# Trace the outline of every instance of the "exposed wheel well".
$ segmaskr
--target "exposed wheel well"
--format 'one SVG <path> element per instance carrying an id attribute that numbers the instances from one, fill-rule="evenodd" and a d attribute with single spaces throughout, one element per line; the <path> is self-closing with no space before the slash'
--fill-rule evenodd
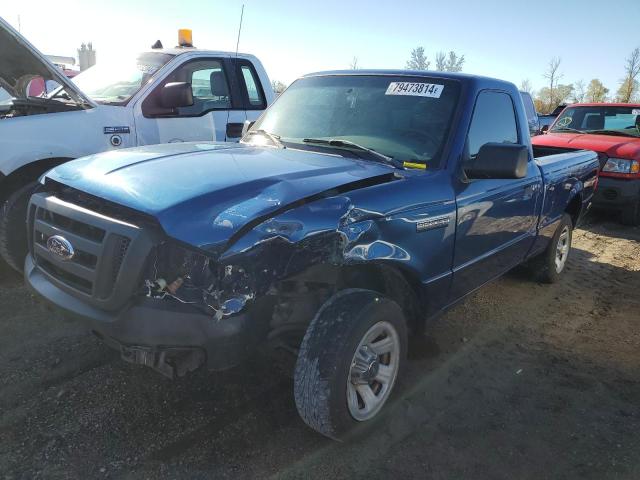
<path id="1" fill-rule="evenodd" d="M 347 288 L 365 288 L 379 292 L 396 302 L 404 311 L 409 324 L 408 328 L 412 331 L 420 331 L 424 325 L 424 318 L 420 291 L 418 279 L 412 277 L 411 274 L 399 268 L 382 264 L 362 264 L 342 268 L 338 285 L 340 289 Z"/>
<path id="2" fill-rule="evenodd" d="M 24 165 L 5 177 L 2 184 L 2 194 L 0 194 L 0 201 L 4 201 L 12 192 L 30 182 L 38 179 L 38 177 L 50 169 L 54 167 L 73 159 L 72 158 L 51 158 L 38 160 Z"/>
<path id="3" fill-rule="evenodd" d="M 361 264 L 345 266 L 338 266 L 325 263 L 315 265 L 302 273 L 278 283 L 272 294 L 275 298 L 273 311 L 265 312 L 269 317 L 269 339 L 275 339 L 275 345 L 293 350 L 297 349 L 303 334 L 321 306 L 334 294 L 339 291 L 352 288 L 366 289 L 378 292 L 396 302 L 403 310 L 408 323 L 407 328 L 413 332 L 421 332 L 424 325 L 424 317 L 418 279 L 412 278 L 411 274 L 399 268 L 382 264 Z M 289 334 L 289 340 L 282 341 Z"/>
<path id="4" fill-rule="evenodd" d="M 576 226 L 581 213 L 582 205 L 582 195 L 579 193 L 572 198 L 567 207 L 565 211 L 571 216 L 572 222 L 574 227 Z"/>

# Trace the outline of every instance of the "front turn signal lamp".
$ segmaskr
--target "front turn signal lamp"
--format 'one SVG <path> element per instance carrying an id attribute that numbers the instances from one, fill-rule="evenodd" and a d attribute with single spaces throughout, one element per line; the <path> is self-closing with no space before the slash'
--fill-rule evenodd
<path id="1" fill-rule="evenodd" d="M 606 163 L 602 169 L 603 172 L 615 173 L 628 174 L 636 174 L 640 173 L 640 163 L 635 160 L 616 158 L 609 158 Z"/>

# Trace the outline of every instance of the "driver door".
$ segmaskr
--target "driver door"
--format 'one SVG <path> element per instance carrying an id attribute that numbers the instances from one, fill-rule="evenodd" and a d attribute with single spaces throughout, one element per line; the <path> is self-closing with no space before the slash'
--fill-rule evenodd
<path id="1" fill-rule="evenodd" d="M 452 301 L 461 297 L 520 263 L 531 247 L 536 235 L 537 221 L 537 208 L 540 197 L 541 174 L 533 159 L 529 158 L 526 177 L 518 179 L 474 179 L 460 184 L 456 193 L 456 199 L 458 215 L 454 253 L 454 270 L 452 290 Z M 483 91 L 478 95 L 467 139 L 468 156 L 471 162 L 484 143 L 504 143 L 519 144 L 523 143 L 518 130 L 515 107 L 509 93 L 498 91 Z"/>
<path id="2" fill-rule="evenodd" d="M 237 141 L 237 133 L 246 119 L 246 113 L 243 107 L 241 98 L 236 93 L 235 83 L 230 77 L 233 73 L 228 67 L 228 63 L 222 58 L 204 58 L 185 62 L 163 80 L 141 104 L 139 111 L 136 115 L 136 128 L 138 145 L 195 141 Z M 191 86 L 193 97 L 193 105 L 175 108 L 170 113 L 165 112 L 158 113 L 158 91 L 170 82 L 188 82 Z"/>

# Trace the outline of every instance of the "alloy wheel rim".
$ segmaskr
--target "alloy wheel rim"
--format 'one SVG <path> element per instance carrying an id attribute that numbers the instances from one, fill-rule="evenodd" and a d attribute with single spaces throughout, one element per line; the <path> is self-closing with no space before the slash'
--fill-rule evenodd
<path id="1" fill-rule="evenodd" d="M 558 239 L 556 247 L 556 253 L 555 260 L 556 272 L 559 273 L 564 269 L 569 253 L 571 240 L 571 233 L 569 227 L 565 226 L 562 231 Z"/>
<path id="2" fill-rule="evenodd" d="M 399 335 L 392 323 L 381 321 L 372 326 L 364 335 L 355 351 L 351 363 L 347 380 L 347 403 L 351 416 L 358 421 L 365 421 L 375 416 L 385 403 L 393 387 L 398 373 L 400 357 L 400 342 Z"/>

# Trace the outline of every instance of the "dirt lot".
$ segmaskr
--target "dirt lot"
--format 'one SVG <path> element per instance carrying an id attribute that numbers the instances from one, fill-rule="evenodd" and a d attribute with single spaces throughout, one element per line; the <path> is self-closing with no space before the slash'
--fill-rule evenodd
<path id="1" fill-rule="evenodd" d="M 265 359 L 257 359 L 246 366 L 223 373 L 199 372 L 173 383 L 147 369 L 127 364 L 79 325 L 48 312 L 35 301 L 16 276 L 4 269 L 0 274 L 0 474 L 5 478 L 345 478 L 398 478 L 402 476 L 441 479 L 640 478 L 640 228 L 628 229 L 600 218 L 576 233 L 569 269 L 561 283 L 551 286 L 532 283 L 524 270 L 517 270 L 482 290 L 430 326 L 426 338 L 414 339 L 413 357 L 399 393 L 376 429 L 357 433 L 351 441 L 338 445 L 308 430 L 296 414 L 290 379 Z"/>

